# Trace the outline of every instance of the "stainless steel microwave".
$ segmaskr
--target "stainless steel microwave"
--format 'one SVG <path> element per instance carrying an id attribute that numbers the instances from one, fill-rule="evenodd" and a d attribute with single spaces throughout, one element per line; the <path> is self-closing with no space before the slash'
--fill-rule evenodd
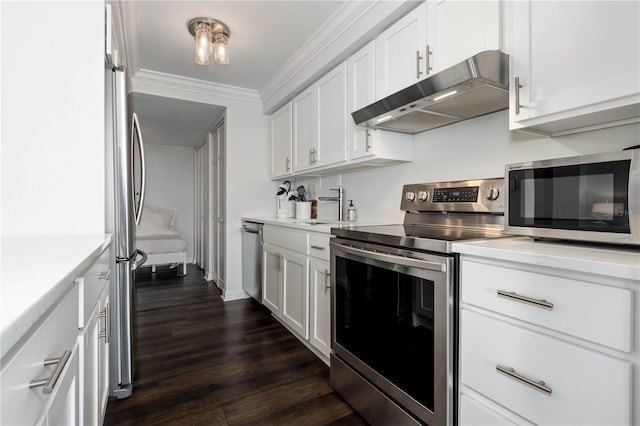
<path id="1" fill-rule="evenodd" d="M 640 246 L 640 149 L 630 149 L 618 152 L 518 163 L 506 165 L 505 176 L 507 188 L 505 202 L 505 233 L 523 235 L 539 238 L 559 239 Z"/>

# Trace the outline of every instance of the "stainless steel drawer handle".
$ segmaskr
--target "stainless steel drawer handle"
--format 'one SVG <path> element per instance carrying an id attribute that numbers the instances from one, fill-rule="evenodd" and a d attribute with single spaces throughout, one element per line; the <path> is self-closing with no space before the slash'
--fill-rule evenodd
<path id="1" fill-rule="evenodd" d="M 331 274 L 329 272 L 327 269 L 325 269 L 324 274 L 324 282 L 325 286 L 324 291 L 326 295 L 327 291 L 328 290 L 330 289 L 330 283 L 329 279 Z"/>
<path id="2" fill-rule="evenodd" d="M 515 108 L 515 114 L 518 115 L 520 114 L 520 109 L 522 106 L 520 103 L 520 89 L 524 87 L 520 84 L 520 79 L 519 77 L 515 77 L 514 81 L 515 93 L 515 102 L 514 100 Z"/>
<path id="3" fill-rule="evenodd" d="M 525 296 L 520 295 L 516 293 L 503 290 L 497 290 L 496 292 L 498 296 L 500 296 L 519 301 L 531 304 L 539 307 L 543 307 L 549 309 L 553 309 L 554 304 L 544 299 L 538 299 L 532 298 Z"/>
<path id="4" fill-rule="evenodd" d="M 496 367 L 496 371 L 497 371 L 515 379 L 528 385 L 544 393 L 549 395 L 552 393 L 552 389 L 546 385 L 544 381 L 536 381 L 520 374 L 515 371 L 515 369 L 497 364 Z"/>
<path id="5" fill-rule="evenodd" d="M 314 249 L 320 250 L 324 251 L 326 248 L 326 247 L 314 245 L 309 246 Z"/>
<path id="6" fill-rule="evenodd" d="M 29 388 L 33 388 L 43 386 L 42 394 L 50 394 L 59 378 L 67 362 L 70 357 L 72 352 L 70 350 L 66 350 L 60 358 L 55 358 L 45 359 L 44 364 L 45 366 L 57 364 L 51 376 L 48 378 L 32 380 L 29 384 Z"/>
<path id="7" fill-rule="evenodd" d="M 100 272 L 102 273 L 98 274 L 97 278 L 103 280 L 108 280 L 111 274 L 111 270 L 107 270 L 109 271 Z"/>
<path id="8" fill-rule="evenodd" d="M 106 303 L 104 310 L 96 317 L 105 319 L 105 325 L 104 330 L 98 333 L 98 339 L 103 338 L 105 343 L 109 343 L 110 341 L 111 330 L 110 329 L 110 303 Z"/>

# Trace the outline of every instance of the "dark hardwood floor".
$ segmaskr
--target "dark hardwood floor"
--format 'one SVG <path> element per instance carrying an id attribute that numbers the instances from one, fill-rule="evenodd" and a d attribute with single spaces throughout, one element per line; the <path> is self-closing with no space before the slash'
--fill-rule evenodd
<path id="1" fill-rule="evenodd" d="M 329 387 L 329 368 L 274 319 L 266 308 L 251 300 L 222 302 L 219 289 L 202 278 L 202 271 L 190 264 L 187 277 L 178 277 L 176 269 L 158 267 L 158 272 L 152 274 L 149 267 L 138 271 L 135 294 L 135 358 L 136 370 L 133 395 L 126 399 L 108 401 L 105 425 L 329 425 L 362 425 L 366 423 Z"/>

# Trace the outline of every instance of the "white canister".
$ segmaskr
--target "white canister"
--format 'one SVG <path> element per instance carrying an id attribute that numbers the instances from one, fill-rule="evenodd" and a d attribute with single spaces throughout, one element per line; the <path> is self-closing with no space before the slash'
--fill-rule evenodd
<path id="1" fill-rule="evenodd" d="M 276 196 L 276 217 L 280 217 L 284 218 L 286 217 L 290 217 L 290 204 L 287 193 L 282 195 Z"/>
<path id="2" fill-rule="evenodd" d="M 311 219 L 311 211 L 312 203 L 309 201 L 304 202 L 298 201 L 300 202 L 296 202 L 296 218 L 299 219 Z"/>

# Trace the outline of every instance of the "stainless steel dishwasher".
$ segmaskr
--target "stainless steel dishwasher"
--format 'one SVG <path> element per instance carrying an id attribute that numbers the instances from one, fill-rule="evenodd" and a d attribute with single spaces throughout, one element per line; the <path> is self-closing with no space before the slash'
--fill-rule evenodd
<path id="1" fill-rule="evenodd" d="M 262 250 L 263 246 L 262 233 L 263 224 L 249 221 L 242 221 L 242 272 L 243 290 L 257 301 L 262 303 Z"/>

